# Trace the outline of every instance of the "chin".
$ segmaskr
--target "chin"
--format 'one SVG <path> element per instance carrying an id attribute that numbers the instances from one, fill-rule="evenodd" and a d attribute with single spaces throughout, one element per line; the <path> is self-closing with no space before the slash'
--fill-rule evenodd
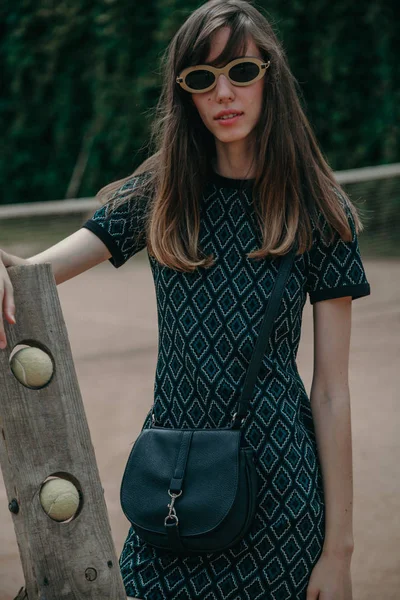
<path id="1" fill-rule="evenodd" d="M 214 133 L 214 137 L 216 137 L 220 142 L 227 143 L 238 142 L 244 139 L 248 136 L 248 133 L 244 132 L 239 132 L 229 131 L 223 132 L 219 131 L 218 134 Z"/>

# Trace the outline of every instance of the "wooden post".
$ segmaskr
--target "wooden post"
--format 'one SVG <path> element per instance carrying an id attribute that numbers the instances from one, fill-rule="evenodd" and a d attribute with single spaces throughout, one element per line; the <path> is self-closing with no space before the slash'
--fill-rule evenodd
<path id="1" fill-rule="evenodd" d="M 126 595 L 112 538 L 105 500 L 73 361 L 66 328 L 50 263 L 39 265 L 26 265 L 9 268 L 8 272 L 14 288 L 17 324 L 12 326 L 5 322 L 7 348 L 0 351 L 0 461 L 9 503 L 10 515 L 13 520 L 24 574 L 27 600 L 39 599 L 54 600 L 67 599 L 126 600 Z M 26 387 L 17 380 L 10 369 L 9 358 L 14 347 L 22 344 L 38 347 L 49 354 L 55 367 L 52 379 L 45 387 L 34 389 Z M 71 480 L 78 490 L 80 498 L 79 509 L 71 521 L 58 522 L 49 517 L 43 508 L 39 496 L 41 484 L 53 474 Z"/>

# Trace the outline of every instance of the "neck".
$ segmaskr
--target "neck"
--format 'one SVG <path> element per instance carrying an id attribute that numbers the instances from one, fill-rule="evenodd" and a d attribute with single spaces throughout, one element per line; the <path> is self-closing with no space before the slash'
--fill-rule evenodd
<path id="1" fill-rule="evenodd" d="M 256 167 L 253 161 L 253 146 L 249 144 L 246 139 L 233 142 L 225 143 L 215 138 L 216 155 L 213 160 L 213 169 L 220 175 L 224 177 L 236 179 L 250 179 L 255 178 Z"/>

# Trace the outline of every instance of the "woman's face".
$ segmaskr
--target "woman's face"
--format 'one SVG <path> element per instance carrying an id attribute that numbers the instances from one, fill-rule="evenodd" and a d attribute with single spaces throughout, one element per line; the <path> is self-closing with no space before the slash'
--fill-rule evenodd
<path id="1" fill-rule="evenodd" d="M 208 92 L 191 94 L 194 103 L 205 126 L 220 142 L 228 143 L 243 140 L 250 135 L 258 121 L 261 114 L 264 82 L 263 78 L 248 86 L 241 87 L 233 85 L 225 75 L 221 74 L 218 78 L 216 86 Z M 227 26 L 217 31 L 214 35 L 209 54 L 205 62 L 210 63 L 221 53 L 227 42 L 231 30 Z M 241 114 L 230 123 L 217 119 L 217 115 L 225 108 Z M 250 37 L 246 55 L 263 59 L 263 58 L 253 40 Z"/>

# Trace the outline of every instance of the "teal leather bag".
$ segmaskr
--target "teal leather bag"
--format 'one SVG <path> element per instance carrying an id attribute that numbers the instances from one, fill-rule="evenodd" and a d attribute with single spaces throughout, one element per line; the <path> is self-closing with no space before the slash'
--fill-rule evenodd
<path id="1" fill-rule="evenodd" d="M 294 249 L 281 258 L 279 270 L 252 355 L 237 408 L 229 428 L 177 429 L 156 426 L 153 413 L 151 428 L 142 429 L 131 450 L 124 472 L 120 490 L 120 502 L 124 513 L 140 538 L 149 545 L 183 555 L 210 553 L 221 551 L 233 546 L 248 532 L 254 519 L 259 481 L 251 447 L 241 447 L 241 429 L 250 401 L 257 376 L 295 255 Z"/>

